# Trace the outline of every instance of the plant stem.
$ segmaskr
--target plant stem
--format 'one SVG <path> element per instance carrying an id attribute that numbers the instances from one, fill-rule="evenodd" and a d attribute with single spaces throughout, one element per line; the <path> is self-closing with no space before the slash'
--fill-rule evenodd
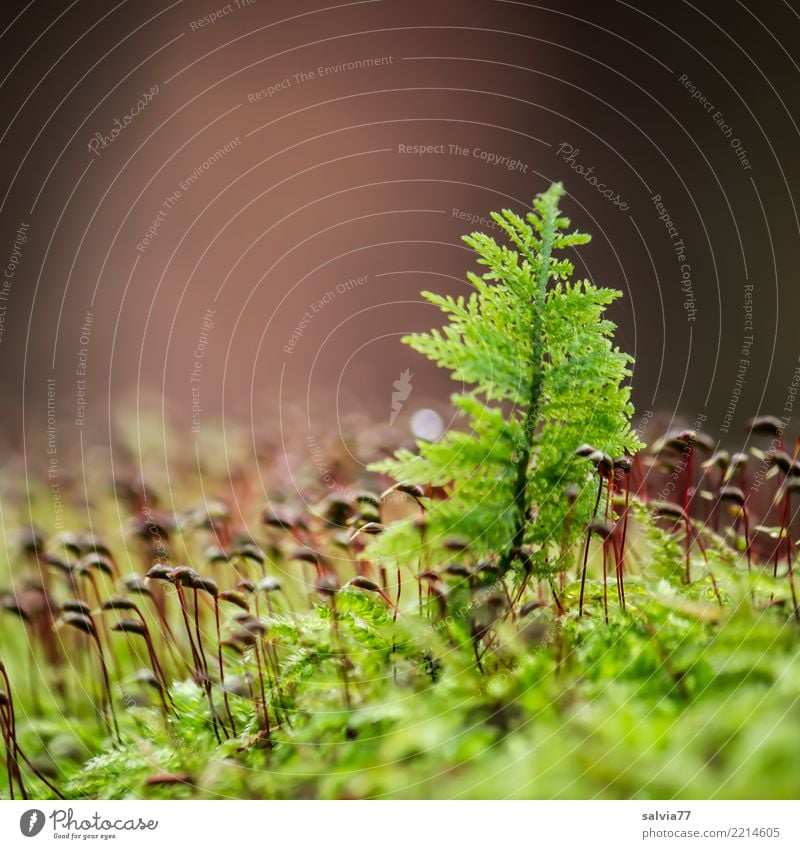
<path id="1" fill-rule="evenodd" d="M 583 605 L 584 601 L 585 585 L 587 570 L 588 556 L 591 538 L 591 526 L 587 533 L 583 556 L 583 561 L 579 602 L 579 615 L 583 616 Z M 592 522 L 596 515 L 599 505 L 603 488 L 603 474 L 598 469 L 599 481 L 599 485 L 592 518 Z"/>
<path id="2" fill-rule="evenodd" d="M 624 586 L 624 562 L 627 536 L 628 520 L 630 505 L 630 497 L 631 481 L 629 477 L 626 483 L 626 491 L 624 512 L 622 522 L 622 528 L 621 539 L 619 549 L 619 557 L 617 563 L 617 571 L 618 591 L 621 607 L 624 613 L 626 605 Z"/>
<path id="3" fill-rule="evenodd" d="M 536 283 L 536 293 L 533 299 L 532 344 L 530 387 L 522 441 L 518 451 L 513 503 L 516 514 L 515 529 L 510 546 L 501 559 L 500 570 L 502 575 L 509 569 L 514 558 L 514 552 L 522 547 L 527 519 L 528 485 L 528 468 L 530 461 L 532 438 L 538 419 L 543 383 L 544 345 L 543 315 L 547 284 L 550 274 L 550 260 L 555 234 L 555 226 L 558 210 L 556 206 L 550 215 L 544 215 Z"/>
<path id="4" fill-rule="evenodd" d="M 225 682 L 223 657 L 222 653 L 220 620 L 219 605 L 218 599 L 215 595 L 213 599 L 217 641 L 217 655 L 220 684 L 223 694 L 224 704 L 233 735 L 237 737 L 238 733 L 230 707 L 228 694 Z"/>

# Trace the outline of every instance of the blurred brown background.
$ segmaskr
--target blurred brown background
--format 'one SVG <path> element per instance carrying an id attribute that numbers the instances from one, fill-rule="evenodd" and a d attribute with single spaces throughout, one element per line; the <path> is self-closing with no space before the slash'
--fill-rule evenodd
<path id="1" fill-rule="evenodd" d="M 460 292 L 472 261 L 458 237 L 473 228 L 467 219 L 506 205 L 520 209 L 553 179 L 566 182 L 568 215 L 595 240 L 574 259 L 584 275 L 623 289 L 627 298 L 614 309 L 620 345 L 638 357 L 634 383 L 636 407 L 693 420 L 703 414 L 711 436 L 727 440 L 756 411 L 781 413 L 798 359 L 798 158 L 800 6 L 797 2 L 456 2 L 433 0 L 165 2 L 6 2 L 0 40 L 2 96 L 0 252 L 5 273 L 0 298 L 4 444 L 44 459 L 49 438 L 65 450 L 81 436 L 84 446 L 112 442 L 119 429 L 170 421 L 181 444 L 221 422 L 257 431 L 276 421 L 286 435 L 326 433 L 353 413 L 389 425 L 393 381 L 410 368 L 412 393 L 393 426 L 406 435 L 411 414 L 422 405 L 447 411 L 448 378 L 398 342 L 402 333 L 439 324 L 439 315 L 418 297 L 421 288 Z M 752 335 L 746 366 L 740 366 L 742 344 Z M 436 146 L 424 156 L 404 151 L 418 145 Z"/>

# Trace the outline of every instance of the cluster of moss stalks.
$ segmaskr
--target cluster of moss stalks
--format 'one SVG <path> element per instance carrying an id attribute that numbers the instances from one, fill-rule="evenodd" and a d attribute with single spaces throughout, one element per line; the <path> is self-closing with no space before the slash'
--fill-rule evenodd
<path id="1" fill-rule="evenodd" d="M 793 573 L 796 498 L 800 477 L 797 447 L 784 446 L 781 421 L 761 416 L 749 424 L 748 453 L 726 454 L 692 430 L 671 432 L 637 457 L 614 459 L 584 445 L 575 448 L 597 481 L 596 511 L 578 543 L 549 575 L 522 567 L 504 571 L 499 558 L 473 557 L 469 538 L 439 539 L 439 560 L 371 560 L 369 541 L 399 516 L 424 528 L 429 505 L 446 494 L 423 483 L 396 483 L 382 493 L 376 476 L 347 480 L 315 503 L 256 504 L 251 480 L 204 480 L 206 497 L 216 484 L 228 501 L 186 500 L 186 509 L 169 508 L 142 482 L 121 482 L 92 508 L 94 536 L 80 531 L 45 534 L 26 521 L 16 538 L 7 530 L 8 559 L 0 620 L 0 728 L 5 748 L 6 798 L 232 798 L 497 797 L 551 798 L 796 797 L 798 793 L 798 613 Z M 552 497 L 574 499 L 569 489 Z"/>

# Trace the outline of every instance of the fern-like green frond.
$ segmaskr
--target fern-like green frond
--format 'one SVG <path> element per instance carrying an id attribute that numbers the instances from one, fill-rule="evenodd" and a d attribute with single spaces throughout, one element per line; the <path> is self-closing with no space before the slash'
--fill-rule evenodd
<path id="1" fill-rule="evenodd" d="M 467 297 L 423 293 L 449 321 L 440 329 L 408 335 L 403 341 L 444 369 L 467 388 L 453 399 L 464 426 L 450 430 L 437 442 L 418 441 L 416 452 L 405 450 L 371 468 L 392 478 L 443 487 L 447 497 L 427 502 L 425 523 L 397 522 L 372 541 L 365 556 L 405 562 L 413 568 L 434 565 L 448 556 L 442 542 L 454 536 L 466 538 L 472 557 L 495 557 L 505 573 L 526 549 L 526 563 L 544 574 L 553 571 L 566 546 L 571 546 L 591 513 L 594 490 L 591 465 L 573 452 L 585 442 L 612 456 L 635 453 L 641 446 L 629 424 L 633 411 L 628 383 L 633 359 L 613 347 L 614 324 L 604 317 L 606 309 L 621 293 L 585 281 L 570 283 L 574 268 L 569 258 L 554 253 L 584 245 L 591 237 L 569 230 L 570 222 L 558 208 L 564 189 L 557 183 L 533 201 L 533 209 L 522 216 L 508 209 L 492 216 L 510 243 L 504 246 L 484 233 L 473 233 L 463 239 L 475 251 L 482 274 L 468 273 L 471 292 Z M 570 508 L 565 493 L 568 484 L 578 488 L 578 500 Z"/>

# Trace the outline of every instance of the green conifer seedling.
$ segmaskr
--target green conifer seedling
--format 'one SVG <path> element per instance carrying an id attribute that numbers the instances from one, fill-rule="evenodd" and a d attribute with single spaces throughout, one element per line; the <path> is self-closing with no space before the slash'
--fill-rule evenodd
<path id="1" fill-rule="evenodd" d="M 593 463 L 574 452 L 586 442 L 609 457 L 636 453 L 642 446 L 629 424 L 633 410 L 628 382 L 633 359 L 612 344 L 615 326 L 603 313 L 622 293 L 587 281 L 570 282 L 575 268 L 563 252 L 588 243 L 590 236 L 569 230 L 570 222 L 558 208 L 565 189 L 558 182 L 534 200 L 532 209 L 523 217 L 508 209 L 491 215 L 508 241 L 504 245 L 484 233 L 473 233 L 463 239 L 476 252 L 483 274 L 469 273 L 470 294 L 456 297 L 425 292 L 423 297 L 440 308 L 449 321 L 443 328 L 407 336 L 403 341 L 449 372 L 464 388 L 451 398 L 465 426 L 452 428 L 437 442 L 418 441 L 416 452 L 405 450 L 371 467 L 395 479 L 445 488 L 447 498 L 429 501 L 424 536 L 412 520 L 395 523 L 371 542 L 365 556 L 434 565 L 448 556 L 442 542 L 454 536 L 468 539 L 470 557 L 495 557 L 502 574 L 515 567 L 546 576 L 571 565 L 571 552 L 591 519 L 597 487 Z"/>

